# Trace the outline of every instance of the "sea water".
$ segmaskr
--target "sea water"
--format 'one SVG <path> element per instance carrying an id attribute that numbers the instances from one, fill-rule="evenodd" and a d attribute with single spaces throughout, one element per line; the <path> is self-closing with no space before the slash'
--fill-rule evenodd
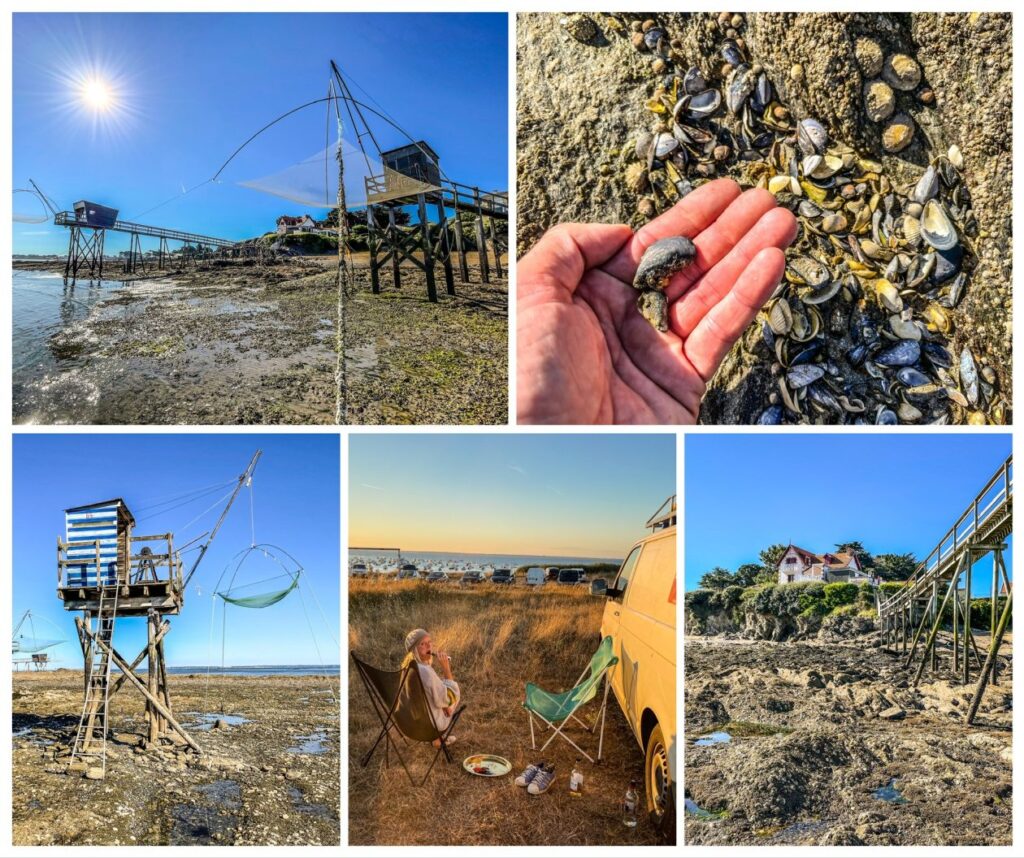
<path id="1" fill-rule="evenodd" d="M 271 676 L 275 675 L 290 676 L 311 676 L 322 675 L 334 677 L 340 675 L 340 664 L 331 665 L 270 665 L 211 667 L 197 665 L 189 666 L 167 666 L 167 673 L 172 674 L 201 674 L 237 676 Z"/>
<path id="2" fill-rule="evenodd" d="M 98 387 L 81 371 L 90 358 L 91 348 L 61 350 L 54 349 L 53 336 L 84 324 L 99 303 L 123 285 L 121 281 L 112 280 L 65 282 L 60 272 L 14 269 L 12 281 L 12 385 L 15 420 L 62 422 L 88 413 L 98 394 Z"/>

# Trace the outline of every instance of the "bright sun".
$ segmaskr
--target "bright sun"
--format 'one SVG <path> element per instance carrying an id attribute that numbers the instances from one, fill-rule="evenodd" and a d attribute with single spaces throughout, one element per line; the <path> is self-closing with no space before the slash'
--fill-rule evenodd
<path id="1" fill-rule="evenodd" d="M 84 102 L 88 107 L 97 112 L 105 112 L 113 108 L 114 98 L 110 86 L 103 79 L 93 78 L 85 82 L 81 91 L 81 95 Z"/>

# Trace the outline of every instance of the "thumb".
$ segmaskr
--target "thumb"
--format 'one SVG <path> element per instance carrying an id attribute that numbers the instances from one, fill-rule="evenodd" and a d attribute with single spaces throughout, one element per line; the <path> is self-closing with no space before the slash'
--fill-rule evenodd
<path id="1" fill-rule="evenodd" d="M 563 223 L 548 230 L 537 243 L 517 264 L 517 292 L 519 301 L 537 297 L 548 300 L 555 298 L 570 299 L 586 270 L 602 265 L 614 256 L 632 237 L 634 231 L 626 225 Z"/>

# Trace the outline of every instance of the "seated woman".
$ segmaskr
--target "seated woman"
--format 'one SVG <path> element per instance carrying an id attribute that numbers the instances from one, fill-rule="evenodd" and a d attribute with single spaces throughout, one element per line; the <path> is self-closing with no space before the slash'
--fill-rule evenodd
<path id="1" fill-rule="evenodd" d="M 406 634 L 405 643 L 407 654 L 401 665 L 404 667 L 415 661 L 431 714 L 439 732 L 443 732 L 450 724 L 452 715 L 457 707 L 460 699 L 460 689 L 452 674 L 450 657 L 442 651 L 433 651 L 430 633 L 423 629 L 416 629 Z M 438 675 L 433 666 L 435 659 L 443 677 Z M 449 744 L 455 741 L 455 736 L 448 736 L 445 742 Z M 439 747 L 439 740 L 434 740 L 434 745 Z"/>

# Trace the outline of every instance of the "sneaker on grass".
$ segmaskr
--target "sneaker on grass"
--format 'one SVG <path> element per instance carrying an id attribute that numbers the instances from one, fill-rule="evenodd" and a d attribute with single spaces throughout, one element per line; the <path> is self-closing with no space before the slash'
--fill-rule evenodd
<path id="1" fill-rule="evenodd" d="M 533 780 L 537 774 L 544 766 L 544 762 L 530 764 L 515 780 L 515 785 L 523 788 L 527 787 Z"/>
<path id="2" fill-rule="evenodd" d="M 555 778 L 554 769 L 554 765 L 543 766 L 534 777 L 527 789 L 529 794 L 534 795 L 540 795 L 546 792 Z"/>

